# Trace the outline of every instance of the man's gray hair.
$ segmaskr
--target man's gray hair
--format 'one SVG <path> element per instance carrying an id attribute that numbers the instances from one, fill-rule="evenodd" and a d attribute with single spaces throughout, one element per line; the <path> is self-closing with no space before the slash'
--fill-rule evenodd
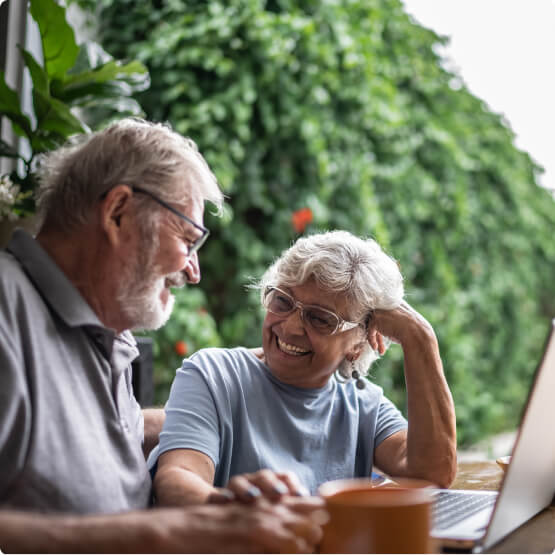
<path id="1" fill-rule="evenodd" d="M 67 145 L 41 156 L 38 169 L 40 186 L 37 197 L 37 210 L 40 220 L 61 230 L 68 231 L 86 222 L 91 214 L 91 209 L 101 196 L 117 185 L 141 186 L 168 202 L 186 203 L 194 196 L 213 203 L 220 212 L 224 200 L 216 179 L 193 140 L 184 137 L 175 132 L 166 124 L 148 122 L 137 118 L 126 118 L 110 125 L 104 130 L 88 135 L 74 137 Z"/>
<path id="2" fill-rule="evenodd" d="M 295 287 L 303 284 L 312 279 L 321 289 L 334 295 L 342 295 L 347 299 L 348 319 L 365 325 L 375 309 L 394 309 L 400 305 L 404 296 L 403 279 L 396 261 L 385 253 L 377 242 L 372 239 L 362 239 L 346 231 L 332 231 L 300 238 L 275 261 L 264 274 L 258 284 L 263 296 L 266 286 L 276 286 Z M 378 356 L 367 342 L 362 353 L 350 369 L 351 363 L 345 360 L 337 370 L 348 379 L 355 368 L 362 375 L 366 374 L 370 365 Z"/>

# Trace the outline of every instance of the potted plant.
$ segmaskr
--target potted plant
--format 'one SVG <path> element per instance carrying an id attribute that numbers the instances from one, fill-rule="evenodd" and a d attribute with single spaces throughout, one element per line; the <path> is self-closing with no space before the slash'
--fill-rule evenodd
<path id="1" fill-rule="evenodd" d="M 7 222 L 9 227 L 22 218 L 34 213 L 35 206 L 34 195 L 37 185 L 35 170 L 37 156 L 62 144 L 72 135 L 89 131 L 102 126 L 111 120 L 128 115 L 142 115 L 141 107 L 131 96 L 134 92 L 146 89 L 150 82 L 147 69 L 138 60 L 127 63 L 115 60 L 96 43 L 90 42 L 79 45 L 76 41 L 74 31 L 67 21 L 65 8 L 53 0 L 30 0 L 30 15 L 38 24 L 43 55 L 42 63 L 23 47 L 19 46 L 24 63 L 31 77 L 32 89 L 33 119 L 23 112 L 21 99 L 18 93 L 7 85 L 4 74 L 0 71 L 0 115 L 10 121 L 15 134 L 27 140 L 30 152 L 27 156 L 0 139 L 0 156 L 12 158 L 18 161 L 15 169 L 6 175 L 0 175 L 0 223 Z"/>

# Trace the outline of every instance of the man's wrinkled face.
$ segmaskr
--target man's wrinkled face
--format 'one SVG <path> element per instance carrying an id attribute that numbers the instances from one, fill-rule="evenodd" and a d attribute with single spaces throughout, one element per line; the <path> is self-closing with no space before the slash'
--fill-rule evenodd
<path id="1" fill-rule="evenodd" d="M 161 210 L 158 225 L 153 232 L 157 238 L 153 240 L 150 232 L 141 231 L 135 254 L 120 276 L 120 285 L 118 299 L 131 329 L 142 329 L 155 330 L 164 325 L 170 317 L 175 300 L 169 288 L 181 288 L 187 283 L 197 283 L 201 280 L 197 253 L 188 256 L 188 246 L 196 238 L 197 230 L 168 211 Z M 197 199 L 177 207 L 195 222 L 202 225 L 203 217 L 203 202 Z"/>

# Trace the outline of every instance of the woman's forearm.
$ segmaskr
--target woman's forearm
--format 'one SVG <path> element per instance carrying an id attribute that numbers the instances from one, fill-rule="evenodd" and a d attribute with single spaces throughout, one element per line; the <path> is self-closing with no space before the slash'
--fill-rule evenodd
<path id="1" fill-rule="evenodd" d="M 376 449 L 375 458 L 376 464 L 385 471 L 394 476 L 404 476 L 425 479 L 443 487 L 448 486 L 454 479 L 456 472 L 456 426 L 454 405 L 450 391 L 444 375 L 437 339 L 433 329 L 427 321 L 407 303 L 403 302 L 398 308 L 390 311 L 377 311 L 374 320 L 369 327 L 369 340 L 375 349 L 378 345 L 376 331 L 391 338 L 402 346 L 404 357 L 404 369 L 407 392 L 408 431 L 399 432 L 386 439 Z"/>
<path id="2" fill-rule="evenodd" d="M 166 465 L 158 469 L 154 481 L 154 487 L 156 502 L 157 505 L 166 506 L 184 506 L 193 504 L 206 503 L 209 497 L 216 492 L 215 488 L 196 473 L 177 466 L 170 465 Z"/>
<path id="3" fill-rule="evenodd" d="M 431 327 L 424 327 L 412 337 L 409 345 L 403 345 L 407 394 L 408 416 L 409 425 L 407 439 L 407 469 L 409 473 L 431 480 L 445 488 L 453 481 L 456 471 L 456 424 L 453 400 L 445 378 L 436 337 Z"/>

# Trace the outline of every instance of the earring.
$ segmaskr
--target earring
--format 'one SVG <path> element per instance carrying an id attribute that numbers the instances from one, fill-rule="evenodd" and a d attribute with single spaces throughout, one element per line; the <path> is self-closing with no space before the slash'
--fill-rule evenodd
<path id="1" fill-rule="evenodd" d="M 364 389 L 366 386 L 366 381 L 361 377 L 359 372 L 355 369 L 355 362 L 353 359 L 351 362 L 351 367 L 352 369 L 351 374 L 353 379 L 356 380 L 356 387 L 359 389 Z"/>

